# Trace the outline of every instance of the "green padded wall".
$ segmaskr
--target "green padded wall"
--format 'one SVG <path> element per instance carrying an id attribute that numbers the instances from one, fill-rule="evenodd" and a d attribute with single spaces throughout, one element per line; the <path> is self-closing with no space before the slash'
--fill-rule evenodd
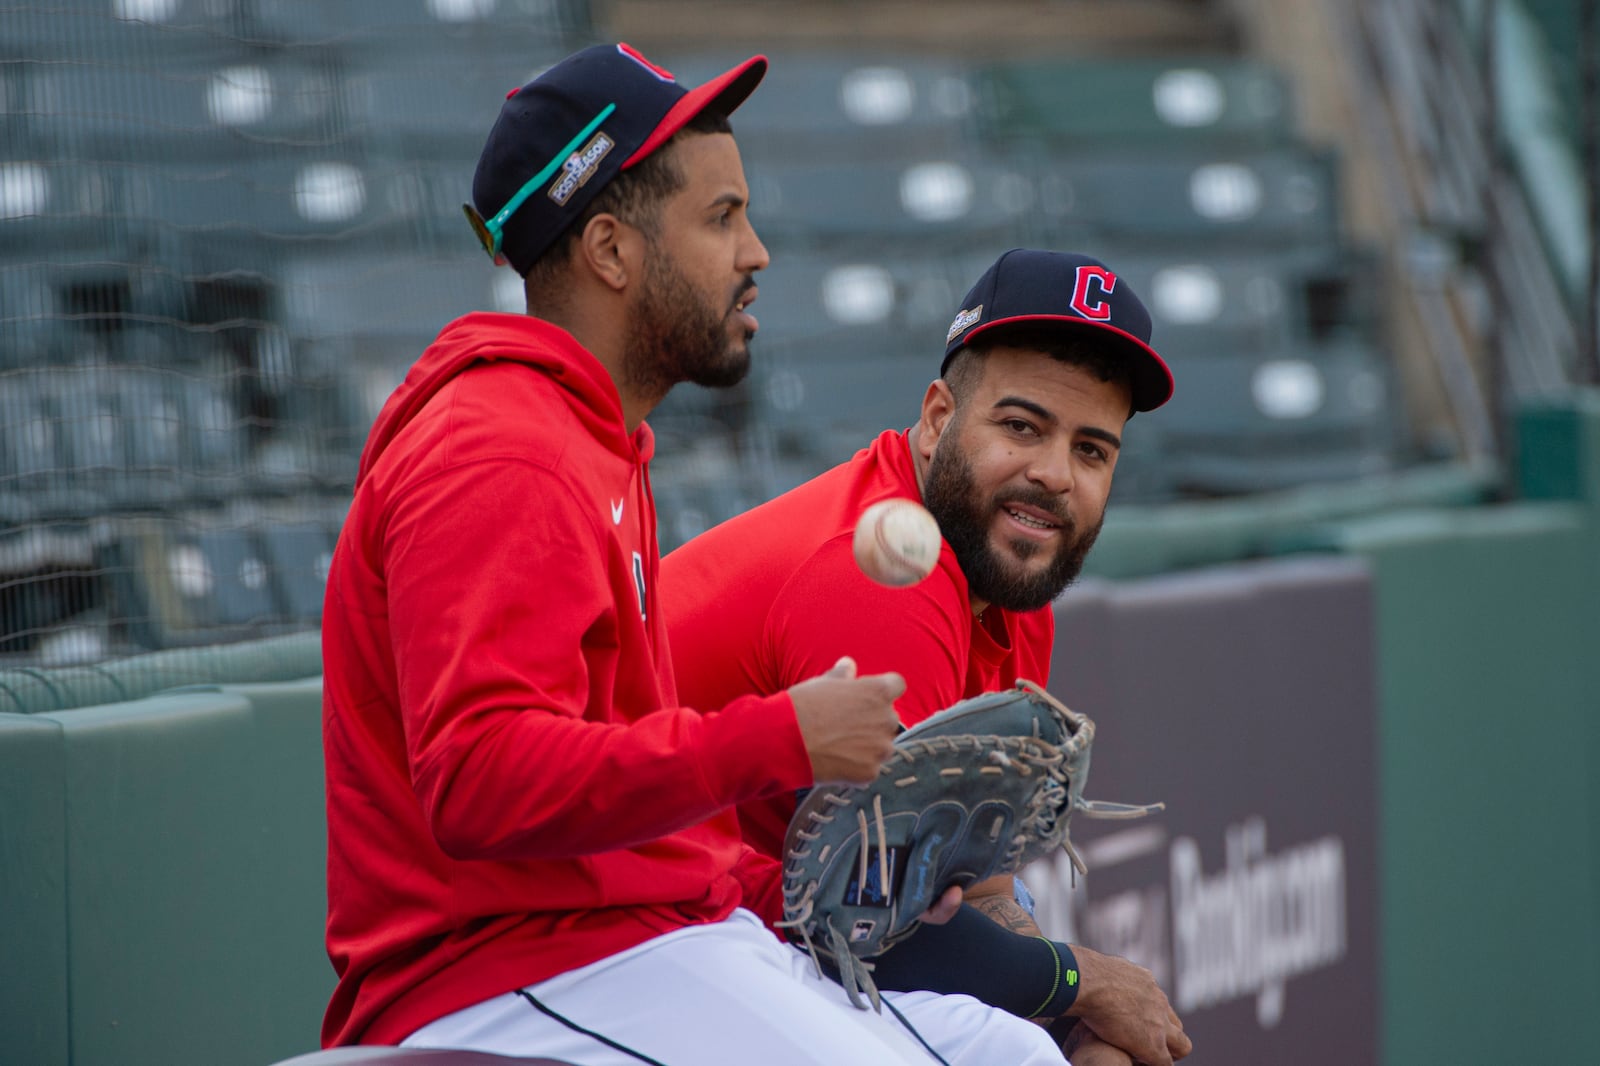
<path id="1" fill-rule="evenodd" d="M 0 1062 L 45 1066 L 67 1066 L 68 1062 L 67 927 L 65 903 L 66 841 L 62 731 L 56 723 L 0 713 L 0 1003 Z"/>
<path id="2" fill-rule="evenodd" d="M 1346 546 L 1367 556 L 1374 568 L 1380 649 L 1380 855 L 1385 983 L 1384 1062 L 1393 1066 L 1438 1060 L 1441 1033 L 1472 1033 L 1471 1039 L 1450 1040 L 1449 1060 L 1457 1066 L 1515 1061 L 1558 1061 L 1572 1054 L 1569 1027 L 1528 1024 L 1528 1020 L 1589 1017 L 1600 1000 L 1600 809 L 1593 781 L 1600 740 L 1600 539 L 1577 505 L 1522 505 L 1500 510 L 1373 520 L 1348 529 Z"/>
<path id="3" fill-rule="evenodd" d="M 186 690 L 139 701 L 29 715 L 0 713 L 0 951 L 6 1008 L 0 1012 L 0 1063 L 34 1066 L 252 1066 L 314 1049 L 334 977 L 323 948 L 325 843 L 320 725 L 321 678 Z M 60 687 L 43 683 L 36 696 Z"/>
<path id="4" fill-rule="evenodd" d="M 177 649 L 112 660 L 91 666 L 64 668 L 20 668 L 0 670 L 0 712 L 38 713 L 132 701 L 185 686 L 281 682 L 321 675 L 320 632 L 307 632 L 232 644 Z"/>
<path id="5" fill-rule="evenodd" d="M 100 666 L 66 668 L 19 668 L 0 671 L 0 711 L 26 713 L 117 702 L 145 694 L 129 692 L 119 681 Z"/>
<path id="6" fill-rule="evenodd" d="M 130 693 L 126 698 L 137 698 L 180 685 L 282 682 L 321 674 L 321 632 L 307 632 L 240 643 L 159 652 L 108 662 L 101 667 Z"/>
<path id="7" fill-rule="evenodd" d="M 326 953 L 323 935 L 326 918 L 326 825 L 321 728 L 321 677 L 290 682 L 225 686 L 223 691 L 250 700 L 255 746 L 252 752 L 264 805 L 258 840 L 260 867 L 271 871 L 272 889 L 260 903 L 259 931 L 264 941 L 256 946 L 253 987 L 269 1024 L 260 1037 L 266 1062 L 317 1049 L 322 1016 L 334 989 L 335 975 Z"/>
<path id="8" fill-rule="evenodd" d="M 251 704 L 243 696 L 212 692 L 175 694 L 141 701 L 34 716 L 57 724 L 64 740 L 69 1001 L 72 1066 L 225 1066 L 257 1063 L 270 1041 L 274 1019 L 260 989 L 261 956 L 284 931 L 268 927 L 278 878 L 260 841 L 269 824 L 256 757 L 259 748 Z"/>

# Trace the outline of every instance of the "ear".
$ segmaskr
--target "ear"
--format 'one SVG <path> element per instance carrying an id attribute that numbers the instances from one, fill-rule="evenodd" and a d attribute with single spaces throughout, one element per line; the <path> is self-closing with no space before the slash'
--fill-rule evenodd
<path id="1" fill-rule="evenodd" d="M 620 292 L 625 289 L 636 266 L 640 261 L 639 232 L 607 212 L 593 216 L 585 226 L 577 245 L 578 256 L 586 270 L 608 288 Z"/>
<path id="2" fill-rule="evenodd" d="M 923 400 L 916 437 L 917 447 L 924 460 L 931 459 L 939 441 L 955 415 L 956 401 L 950 386 L 942 377 L 930 383 Z"/>

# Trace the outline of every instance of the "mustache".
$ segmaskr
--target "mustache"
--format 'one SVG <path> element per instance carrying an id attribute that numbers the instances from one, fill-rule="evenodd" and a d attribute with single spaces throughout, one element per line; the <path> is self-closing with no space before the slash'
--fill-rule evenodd
<path id="1" fill-rule="evenodd" d="M 1069 532 L 1075 530 L 1075 523 L 1066 510 L 1059 497 L 1040 489 L 1018 489 L 996 494 L 994 501 L 996 507 L 1003 507 L 1009 504 L 1019 504 L 1035 508 L 1050 515 Z"/>

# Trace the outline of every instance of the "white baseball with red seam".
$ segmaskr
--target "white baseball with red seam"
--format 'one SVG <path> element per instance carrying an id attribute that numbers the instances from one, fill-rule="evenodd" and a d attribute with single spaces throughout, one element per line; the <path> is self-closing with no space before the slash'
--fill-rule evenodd
<path id="1" fill-rule="evenodd" d="M 864 511 L 855 528 L 853 550 L 856 562 L 865 575 L 884 586 L 901 587 L 913 585 L 927 577 L 936 566 L 942 541 L 937 521 L 920 503 L 903 497 L 877 502 Z"/>

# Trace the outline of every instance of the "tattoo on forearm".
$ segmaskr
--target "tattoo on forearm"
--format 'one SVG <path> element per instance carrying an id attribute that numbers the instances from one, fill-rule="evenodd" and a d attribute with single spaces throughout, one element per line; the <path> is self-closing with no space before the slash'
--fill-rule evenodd
<path id="1" fill-rule="evenodd" d="M 1013 899 L 1002 896 L 985 896 L 969 901 L 972 906 L 1003 927 L 1013 932 L 1029 936 L 1040 935 L 1040 930 L 1033 918 L 1024 908 Z"/>

